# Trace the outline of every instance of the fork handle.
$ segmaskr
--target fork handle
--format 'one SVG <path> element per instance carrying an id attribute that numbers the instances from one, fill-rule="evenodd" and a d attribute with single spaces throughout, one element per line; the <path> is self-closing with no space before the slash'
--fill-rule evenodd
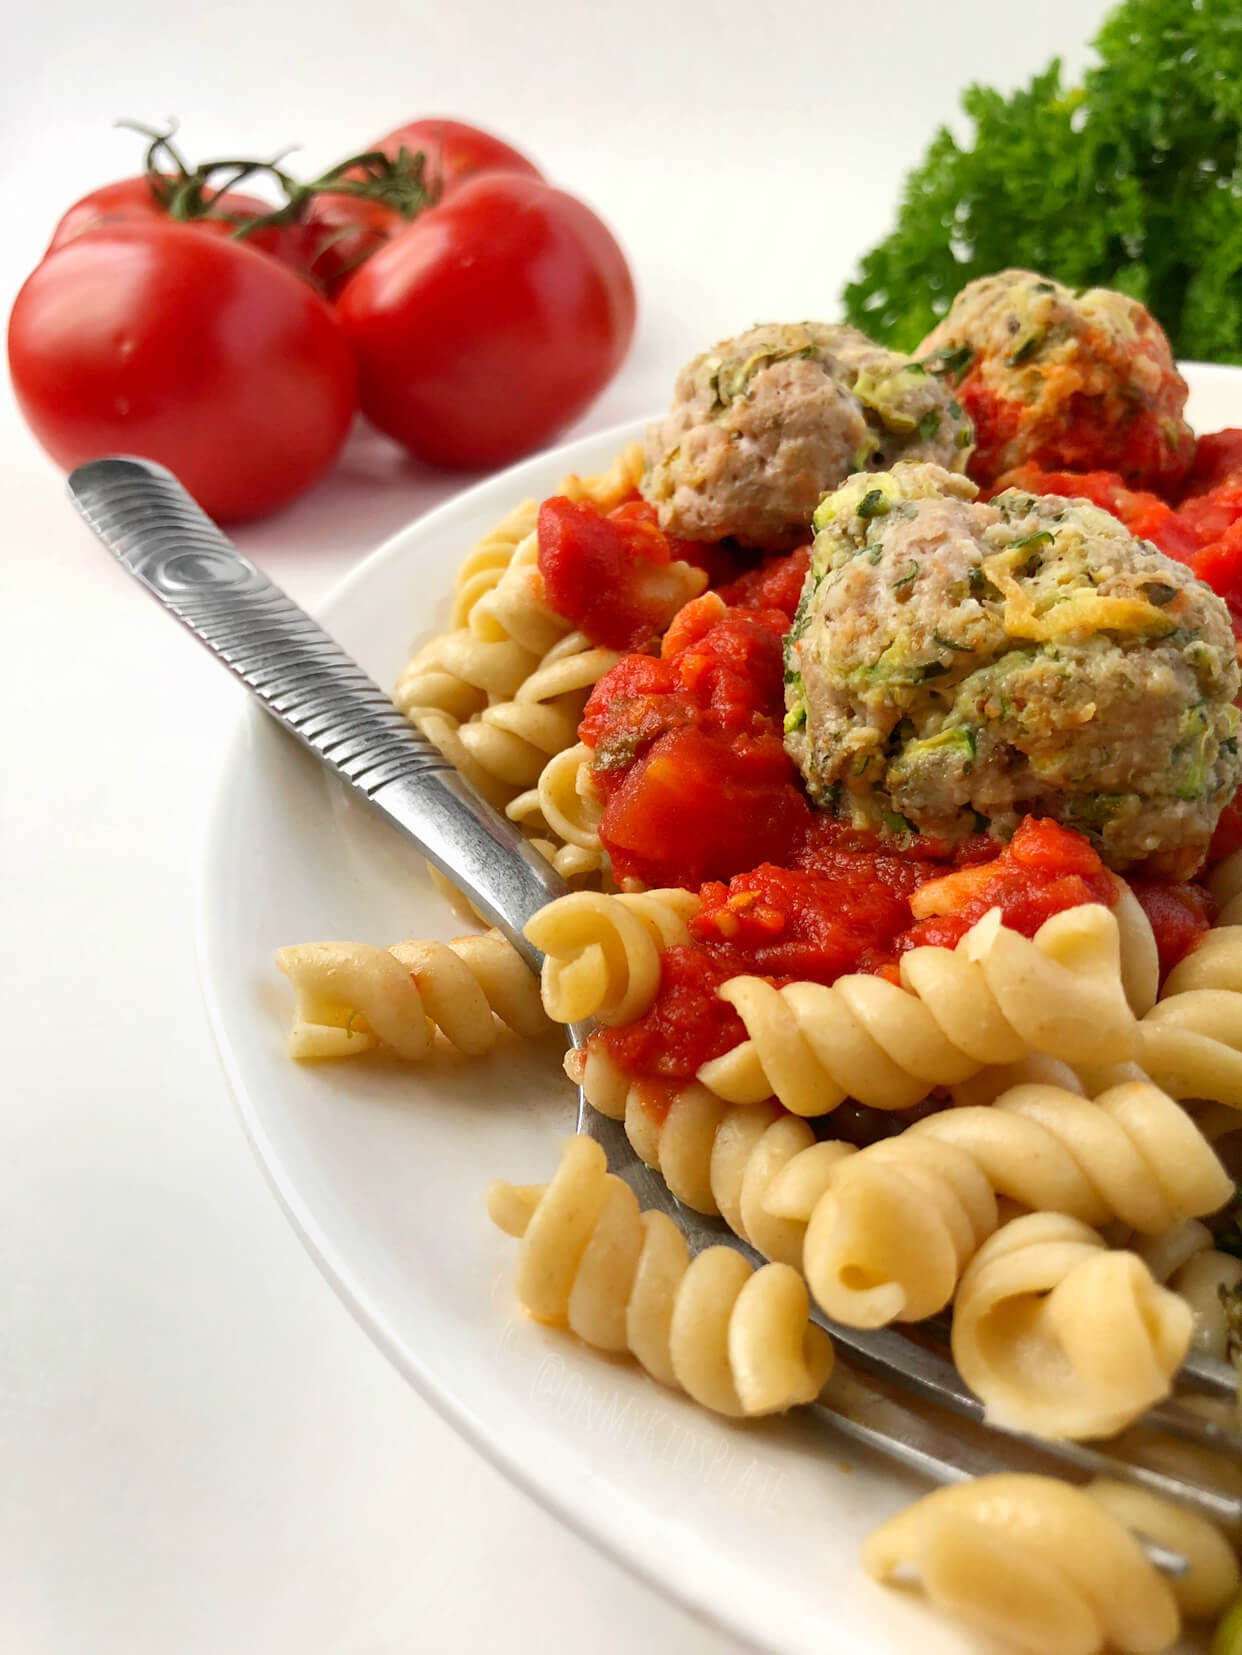
<path id="1" fill-rule="evenodd" d="M 384 816 L 506 936 L 529 965 L 537 969 L 543 956 L 521 935 L 524 924 L 539 907 L 566 892 L 566 884 L 509 820 L 496 811 L 402 715 L 379 686 L 325 630 L 235 548 L 168 470 L 148 460 L 114 457 L 86 463 L 69 475 L 68 490 L 82 517 L 118 560 L 255 695 L 268 712 L 324 761 L 353 791 Z"/>

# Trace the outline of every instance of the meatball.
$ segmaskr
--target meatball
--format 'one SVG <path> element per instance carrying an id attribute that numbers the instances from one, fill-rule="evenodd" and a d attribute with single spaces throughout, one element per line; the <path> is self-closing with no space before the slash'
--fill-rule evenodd
<path id="1" fill-rule="evenodd" d="M 648 431 L 642 494 L 657 507 L 662 529 L 679 538 L 713 540 L 732 537 L 749 546 L 779 551 L 805 542 L 819 497 L 854 471 L 891 464 L 899 455 L 963 470 L 971 441 L 970 425 L 949 386 L 908 358 L 879 347 L 851 326 L 805 323 L 760 325 L 696 358 L 678 376 L 671 412 Z"/>
<path id="2" fill-rule="evenodd" d="M 928 369 L 952 385 L 975 425 L 976 443 L 969 474 L 985 488 L 1013 467 L 1033 461 L 1046 470 L 1115 471 L 1132 487 L 1168 495 L 1182 479 L 1194 454 L 1194 437 L 1183 417 L 1188 388 L 1175 366 L 1166 335 L 1142 303 L 1109 289 L 1092 289 L 1079 293 L 1034 272 L 1010 270 L 969 283 L 957 296 L 944 320 L 930 333 L 915 353 Z"/>
<path id="3" fill-rule="evenodd" d="M 923 833 L 951 842 L 979 830 L 1007 838 L 1026 814 L 1052 817 L 1085 833 L 1115 870 L 1140 865 L 1169 877 L 1189 877 L 1201 863 L 1218 816 L 1238 784 L 1238 667 L 1227 607 L 1206 585 L 1086 500 L 1008 490 L 984 504 L 970 481 L 932 465 L 897 465 L 890 474 L 856 475 L 818 507 L 811 569 L 786 647 L 786 743 L 816 803 L 862 826 Z"/>

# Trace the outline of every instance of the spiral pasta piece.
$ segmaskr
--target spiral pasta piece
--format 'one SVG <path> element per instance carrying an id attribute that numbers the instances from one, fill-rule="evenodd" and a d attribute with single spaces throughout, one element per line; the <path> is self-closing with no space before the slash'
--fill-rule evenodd
<path id="1" fill-rule="evenodd" d="M 583 633 L 575 631 L 557 641 L 523 682 L 512 700 L 490 705 L 460 730 L 461 741 L 476 764 L 511 788 L 527 788 L 537 783 L 549 759 L 575 746 L 588 692 L 621 659 L 618 652 L 592 645 Z"/>
<path id="2" fill-rule="evenodd" d="M 451 625 L 454 629 L 466 626 L 472 608 L 479 598 L 496 585 L 511 561 L 516 547 L 536 529 L 538 504 L 533 498 L 520 504 L 478 541 L 460 567 L 455 578 Z"/>
<path id="3" fill-rule="evenodd" d="M 1017 1086 L 989 1106 L 952 1109 L 920 1119 L 896 1137 L 872 1144 L 834 1167 L 827 1187 L 810 1211 L 785 1182 L 796 1177 L 796 1161 L 771 1183 L 764 1200 L 772 1214 L 807 1221 L 802 1263 L 812 1294 L 829 1315 L 849 1325 L 875 1327 L 897 1320 L 922 1320 L 948 1304 L 969 1261 L 999 1225 L 998 1195 L 1031 1210 L 1060 1213 L 1094 1226 L 1115 1219 L 1147 1236 L 1161 1234 L 1183 1218 L 1214 1212 L 1230 1197 L 1233 1185 L 1212 1148 L 1180 1106 L 1147 1082 L 1131 1081 L 1108 1090 L 1092 1101 L 1054 1086 Z"/>
<path id="4" fill-rule="evenodd" d="M 612 891 L 611 864 L 598 834 L 603 805 L 590 786 L 591 750 L 581 742 L 553 755 L 541 769 L 536 783 L 505 804 L 506 815 L 523 828 L 537 848 L 572 885 L 590 884 Z"/>
<path id="5" fill-rule="evenodd" d="M 1242 1109 L 1242 910 L 1242 896 L 1229 894 L 1235 882 L 1242 883 L 1230 860 L 1216 872 L 1218 900 L 1223 900 L 1222 918 L 1170 972 L 1158 1000 L 1139 1024 L 1139 1062 L 1157 1083 L 1176 1097 L 1206 1099 Z"/>
<path id="6" fill-rule="evenodd" d="M 1055 915 L 1030 940 L 1004 926 L 995 908 L 976 923 L 953 950 L 929 946 L 913 949 L 901 958 L 901 987 L 872 974 L 844 976 L 831 986 L 797 982 L 779 990 L 759 977 L 734 977 L 718 991 L 738 1012 L 750 1038 L 698 1070 L 699 1082 L 730 1103 L 754 1103 L 775 1095 L 790 1111 L 807 1116 L 828 1113 L 848 1097 L 880 1109 L 910 1109 L 937 1087 L 958 1085 L 987 1065 L 1012 1063 L 1036 1050 L 1071 1061 L 1115 1062 L 1132 1056 L 1138 1029 L 1121 983 L 1118 921 L 1103 905 L 1083 905 Z"/>
<path id="7" fill-rule="evenodd" d="M 1115 1434 L 1171 1393 L 1172 1379 L 1187 1354 L 1192 1334 L 1192 1312 L 1183 1299 L 1158 1284 L 1136 1253 L 1109 1249 L 1096 1231 L 1062 1213 L 1037 1212 L 1012 1220 L 984 1242 L 965 1269 L 955 1296 L 951 1347 L 960 1375 L 984 1404 L 988 1423 L 1042 1437 L 1077 1440 Z"/>
<path id="8" fill-rule="evenodd" d="M 541 820 L 547 831 L 562 841 L 596 857 L 601 865 L 605 856 L 599 836 L 602 805 L 590 783 L 591 750 L 583 743 L 577 743 L 552 757 L 541 770 L 536 787 L 522 794 L 509 805 L 506 812 L 512 820 L 527 821 L 533 818 Z"/>
<path id="9" fill-rule="evenodd" d="M 1218 1613 L 1238 1586 L 1238 1566 L 1229 1544 L 1214 1526 L 1196 1514 L 1142 1490 L 1100 1478 L 1078 1490 L 1055 1479 L 1014 1473 L 980 1478 L 933 1491 L 877 1529 L 863 1545 L 863 1564 L 873 1577 L 886 1582 L 906 1567 L 916 1569 L 926 1594 L 936 1606 L 1033 1655 L 1097 1655 L 1106 1648 L 1128 1655 L 1162 1655 L 1179 1637 L 1182 1616 L 1207 1617 Z M 1160 1575 L 1135 1538 L 1136 1531 L 1173 1549 L 1189 1561 L 1186 1574 L 1167 1579 Z"/>
<path id="10" fill-rule="evenodd" d="M 1159 951 L 1150 921 L 1129 884 L 1119 876 L 1113 875 L 1117 899 L 1113 911 L 1118 923 L 1122 978 L 1130 1004 L 1137 1017 L 1144 1017 L 1158 998 L 1160 979 Z"/>
<path id="11" fill-rule="evenodd" d="M 703 1214 L 722 1217 L 733 1231 L 765 1257 L 801 1268 L 807 1217 L 827 1185 L 833 1165 L 856 1152 L 852 1145 L 830 1141 L 817 1143 L 809 1124 L 772 1103 L 756 1106 L 730 1106 L 693 1083 L 657 1109 L 648 1108 L 641 1083 L 634 1083 L 602 1053 L 589 1048 L 570 1051 L 565 1060 L 565 1069 L 595 1109 L 623 1123 L 631 1145 L 644 1163 L 660 1173 L 671 1193 L 685 1205 Z M 768 1186 L 796 1159 L 796 1172 L 788 1186 L 792 1204 L 802 1216 L 785 1216 L 768 1209 Z"/>
<path id="12" fill-rule="evenodd" d="M 708 1248 L 691 1261 L 684 1237 L 667 1214 L 641 1210 L 630 1186 L 608 1173 L 603 1149 L 592 1140 L 580 1137 L 569 1140 L 550 1184 L 524 1188 L 497 1181 L 488 1191 L 488 1212 L 501 1229 L 521 1239 L 516 1289 L 519 1300 L 536 1320 L 567 1327 L 586 1343 L 607 1352 L 630 1352 L 655 1379 L 732 1418 L 779 1412 L 817 1397 L 832 1368 L 832 1347 L 827 1335 L 808 1320 L 809 1301 L 800 1275 L 787 1265 L 770 1264 L 755 1271 L 733 1248 Z"/>
<path id="13" fill-rule="evenodd" d="M 496 1045 L 501 1023 L 520 1036 L 534 1038 L 549 1030 L 535 980 L 512 946 L 494 930 L 444 943 L 420 940 L 402 942 L 385 949 L 349 942 L 306 943 L 278 949 L 275 964 L 292 982 L 297 998 L 289 1039 L 289 1055 L 299 1059 L 351 1057 L 383 1046 L 402 1058 L 416 1062 L 430 1056 L 436 1028 L 464 1055 L 484 1055 Z"/>
<path id="14" fill-rule="evenodd" d="M 546 600 L 538 564 L 538 535 L 533 529 L 519 544 L 495 584 L 472 601 L 465 625 L 433 638 L 416 652 L 398 679 L 393 698 L 404 713 L 416 723 L 425 712 L 437 712 L 464 722 L 492 701 L 511 699 L 545 654 L 571 630 L 570 623 L 554 611 Z"/>
<path id="15" fill-rule="evenodd" d="M 639 893 L 611 894 L 579 891 L 558 899 L 538 911 L 524 928 L 525 937 L 545 954 L 541 982 L 543 1005 L 549 1017 L 559 1023 L 575 1023 L 595 1016 L 606 1024 L 631 1023 L 647 1009 L 659 989 L 662 949 L 689 943 L 688 921 L 698 912 L 699 900 L 694 893 L 672 888 Z"/>

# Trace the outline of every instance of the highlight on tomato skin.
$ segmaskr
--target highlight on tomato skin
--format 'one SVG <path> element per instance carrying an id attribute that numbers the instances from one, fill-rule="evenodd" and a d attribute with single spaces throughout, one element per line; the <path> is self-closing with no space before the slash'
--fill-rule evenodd
<path id="1" fill-rule="evenodd" d="M 535 177 L 489 172 L 467 181 L 442 204 L 423 213 L 370 258 L 345 284 L 336 309 L 359 362 L 361 407 L 368 420 L 423 461 L 450 468 L 489 468 L 506 464 L 549 442 L 589 406 L 620 366 L 633 336 L 636 308 L 633 282 L 623 252 L 609 229 L 586 204 Z"/>
<path id="2" fill-rule="evenodd" d="M 68 208 L 59 220 L 45 251 L 45 258 L 82 235 L 134 225 L 180 225 L 229 240 L 235 233 L 236 221 L 261 217 L 272 213 L 272 203 L 242 191 L 204 191 L 208 209 L 202 216 L 176 221 L 155 194 L 149 175 L 143 174 L 106 185 L 87 194 Z M 248 245 L 309 278 L 312 252 L 306 225 L 298 223 L 258 227 L 245 238 Z"/>
<path id="3" fill-rule="evenodd" d="M 331 466 L 345 440 L 356 406 L 354 358 L 331 309 L 306 282 L 262 252 L 184 225 L 127 225 L 78 236 L 37 266 L 18 295 L 7 330 L 10 370 L 19 406 L 33 433 L 55 462 L 66 470 L 101 455 L 119 452 L 152 459 L 170 468 L 212 517 L 227 523 L 273 512 L 302 493 Z"/>

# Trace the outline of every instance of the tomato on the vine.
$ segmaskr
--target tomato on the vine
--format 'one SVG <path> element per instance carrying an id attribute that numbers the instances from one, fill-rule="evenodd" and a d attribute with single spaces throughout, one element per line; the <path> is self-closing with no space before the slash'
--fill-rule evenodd
<path id="1" fill-rule="evenodd" d="M 271 215 L 271 204 L 259 198 L 237 191 L 204 191 L 205 210 L 198 216 L 182 218 L 171 216 L 167 202 L 158 198 L 149 175 L 143 174 L 101 187 L 79 200 L 62 215 L 49 242 L 45 257 L 85 234 L 130 225 L 179 224 L 219 236 L 233 237 L 238 222 Z M 298 223 L 263 225 L 244 237 L 246 244 L 305 275 L 310 261 L 310 243 L 306 226 Z M 173 181 L 164 177 L 163 184 L 170 188 Z"/>
<path id="2" fill-rule="evenodd" d="M 635 317 L 635 291 L 625 257 L 610 231 L 584 203 L 534 177 L 492 172 L 467 181 L 397 234 L 350 278 L 338 300 L 338 315 L 358 356 L 361 409 L 374 424 L 423 460 L 452 467 L 489 467 L 505 463 L 546 443 L 585 409 L 619 367 L 631 339 Z"/>
<path id="3" fill-rule="evenodd" d="M 442 200 L 479 173 L 506 172 L 538 178 L 542 175 L 533 162 L 499 138 L 469 124 L 448 118 L 430 117 L 407 123 L 368 146 L 396 163 L 404 150 L 407 157 L 423 156 L 422 178 L 430 201 Z M 410 221 L 398 208 L 380 201 L 328 191 L 313 196 L 305 221 L 313 243 L 312 265 L 315 278 L 329 295 L 336 293 L 351 273 Z M 354 179 L 364 176 L 356 167 L 343 176 Z"/>
<path id="4" fill-rule="evenodd" d="M 271 258 L 240 243 L 173 223 L 129 224 L 83 233 L 48 256 L 26 281 L 10 315 L 8 346 L 12 378 L 22 413 L 47 452 L 66 469 L 103 454 L 123 452 L 153 459 L 170 467 L 210 515 L 226 521 L 254 517 L 287 503 L 324 473 L 344 442 L 355 406 L 355 368 L 351 352 L 332 310 L 306 283 Z"/>

